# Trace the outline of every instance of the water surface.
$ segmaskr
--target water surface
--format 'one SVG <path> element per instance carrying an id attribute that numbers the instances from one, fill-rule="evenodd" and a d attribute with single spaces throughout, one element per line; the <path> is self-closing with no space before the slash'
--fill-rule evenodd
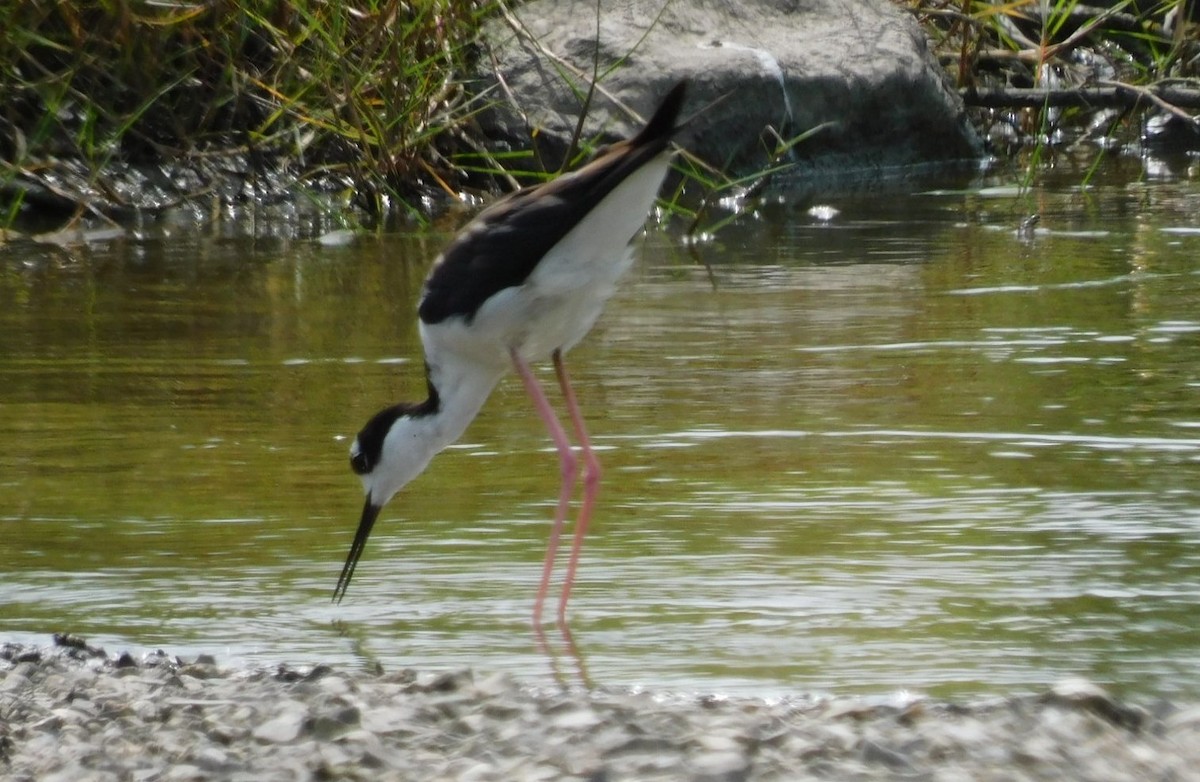
<path id="1" fill-rule="evenodd" d="M 1000 177 L 902 195 L 827 199 L 840 213 L 828 222 L 808 216 L 809 203 L 771 203 L 693 249 L 668 230 L 647 236 L 635 272 L 569 365 L 607 473 L 570 613 L 577 649 L 596 684 L 771 695 L 813 692 L 880 694 L 903 688 L 950 696 L 1031 690 L 1068 675 L 1088 676 L 1128 694 L 1200 698 L 1200 493 L 1200 191 L 1185 173 L 1144 182 L 1135 165 L 1113 165 L 1086 190 L 1072 173 L 1023 193 Z M 424 393 L 414 311 L 421 279 L 452 225 L 368 237 L 343 247 L 289 239 L 296 227 L 280 219 L 215 223 L 200 231 L 152 222 L 133 235 L 79 247 L 15 245 L 0 249 L 0 619 L 4 639 L 46 642 L 48 633 L 70 629 L 112 649 L 212 652 L 226 663 L 500 669 L 537 684 L 576 664 L 551 632 L 552 658 L 539 651 L 528 621 L 558 480 L 555 456 L 516 379 L 504 380 L 464 438 L 384 511 L 345 602 L 329 602 L 362 502 L 346 459 L 349 438 L 377 408 Z M 1043 216 L 1033 236 L 1018 235 L 1019 220 L 1034 210 Z"/>

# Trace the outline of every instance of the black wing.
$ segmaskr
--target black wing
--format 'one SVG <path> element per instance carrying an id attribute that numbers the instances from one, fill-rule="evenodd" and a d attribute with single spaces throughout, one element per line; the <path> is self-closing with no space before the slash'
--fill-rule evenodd
<path id="1" fill-rule="evenodd" d="M 645 127 L 635 137 L 615 144 L 595 160 L 574 173 L 540 185 L 516 191 L 477 216 L 444 251 L 426 281 L 418 312 L 422 321 L 430 325 L 458 315 L 469 321 L 484 301 L 502 289 L 523 284 L 545 254 L 619 184 L 665 149 L 676 129 L 676 121 L 682 106 L 687 82 L 680 82 L 669 92 Z"/>

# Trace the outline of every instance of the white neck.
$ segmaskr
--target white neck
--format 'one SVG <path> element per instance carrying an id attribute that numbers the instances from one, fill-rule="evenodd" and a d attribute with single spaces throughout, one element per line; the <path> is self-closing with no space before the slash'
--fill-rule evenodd
<path id="1" fill-rule="evenodd" d="M 430 436 L 436 444 L 436 453 L 458 440 L 477 415 L 505 370 L 497 369 L 449 360 L 439 364 L 429 364 L 429 383 L 437 392 L 439 404 L 437 412 L 429 418 Z"/>
<path id="2" fill-rule="evenodd" d="M 504 370 L 484 369 L 451 361 L 429 367 L 429 383 L 437 402 L 436 409 L 402 415 L 393 422 L 384 439 L 380 462 L 374 470 L 361 476 L 366 493 L 373 504 L 381 506 L 423 471 L 435 455 L 459 438 L 478 413 Z M 420 409 L 426 405 L 413 405 Z"/>

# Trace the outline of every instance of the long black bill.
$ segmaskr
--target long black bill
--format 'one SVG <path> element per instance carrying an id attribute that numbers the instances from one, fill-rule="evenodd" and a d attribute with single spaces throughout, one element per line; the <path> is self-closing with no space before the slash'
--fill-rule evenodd
<path id="1" fill-rule="evenodd" d="M 372 504 L 369 495 L 364 505 L 359 526 L 333 594 L 332 601 L 340 603 L 344 597 L 375 521 L 382 507 Z"/>

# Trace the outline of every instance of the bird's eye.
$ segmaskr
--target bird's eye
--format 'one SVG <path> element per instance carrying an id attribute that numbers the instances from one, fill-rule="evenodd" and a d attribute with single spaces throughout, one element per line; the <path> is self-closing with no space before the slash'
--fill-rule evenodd
<path id="1" fill-rule="evenodd" d="M 350 464 L 353 471 L 360 476 L 371 472 L 372 466 L 369 459 L 365 453 L 356 453 L 351 455 L 350 460 Z"/>
<path id="2" fill-rule="evenodd" d="M 360 447 L 357 437 L 350 450 L 350 464 L 353 471 L 358 475 L 364 475 L 372 471 L 373 466 L 370 459 Z"/>

